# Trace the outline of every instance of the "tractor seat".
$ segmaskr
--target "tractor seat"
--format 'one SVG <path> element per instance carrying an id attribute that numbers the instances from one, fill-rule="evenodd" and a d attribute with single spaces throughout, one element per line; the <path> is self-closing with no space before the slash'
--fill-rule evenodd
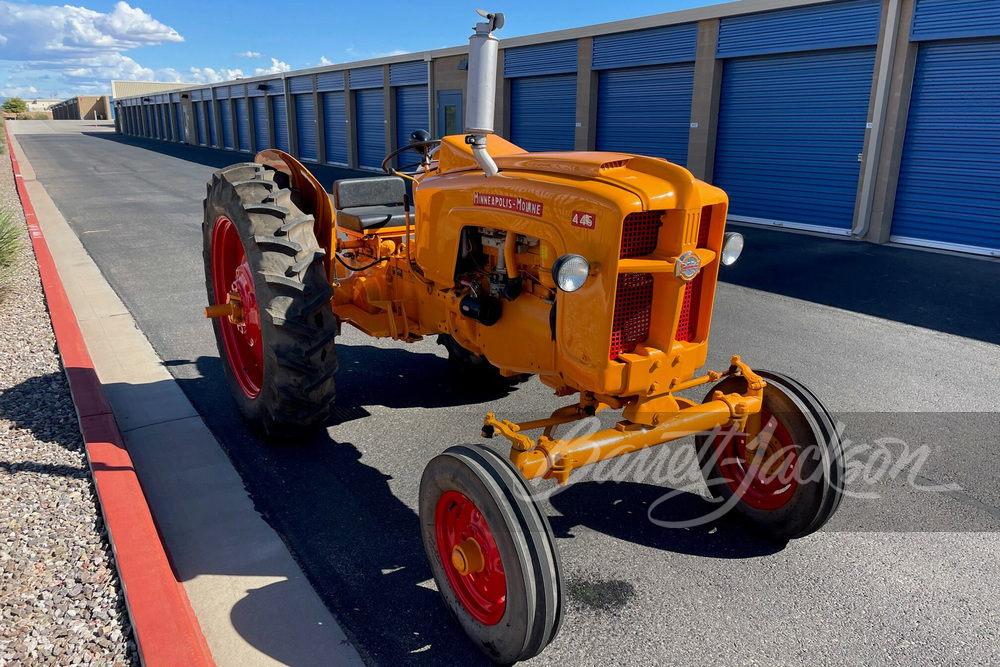
<path id="1" fill-rule="evenodd" d="M 359 233 L 389 227 L 405 226 L 406 219 L 403 203 L 406 188 L 402 178 L 395 176 L 336 180 L 333 185 L 333 200 L 338 227 Z"/>

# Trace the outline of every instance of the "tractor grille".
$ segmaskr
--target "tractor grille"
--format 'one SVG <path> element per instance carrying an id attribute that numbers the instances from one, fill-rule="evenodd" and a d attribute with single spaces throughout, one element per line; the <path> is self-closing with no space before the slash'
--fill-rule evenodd
<path id="1" fill-rule="evenodd" d="M 617 282 L 615 305 L 611 339 L 610 358 L 614 359 L 620 354 L 633 351 L 637 344 L 648 339 L 652 307 L 653 279 L 652 274 L 619 274 Z"/>
<path id="2" fill-rule="evenodd" d="M 645 342 L 649 336 L 653 308 L 653 275 L 648 273 L 619 274 L 617 282 L 610 352 L 612 361 L 623 353 L 632 352 L 638 344 Z M 620 257 L 626 259 L 645 257 L 655 252 L 664 211 L 649 211 L 629 214 L 624 221 Z M 681 310 L 674 340 L 694 343 L 697 339 L 704 271 L 684 286 Z M 712 207 L 707 206 L 703 209 L 697 233 L 697 248 L 708 247 L 712 223 Z M 694 230 L 689 227 L 685 234 L 688 243 L 693 242 L 695 237 Z"/>
<path id="3" fill-rule="evenodd" d="M 708 239 L 711 228 L 712 209 L 709 205 L 703 208 L 700 223 L 697 247 L 700 248 L 704 248 L 708 246 Z"/>
<path id="4" fill-rule="evenodd" d="M 649 255 L 655 250 L 661 219 L 664 211 L 644 211 L 646 212 L 631 213 L 624 219 L 620 258 L 637 258 Z"/>
<path id="5" fill-rule="evenodd" d="M 680 315 L 675 339 L 679 341 L 692 342 L 697 334 L 698 318 L 704 272 L 700 272 L 694 279 L 685 286 Z M 705 206 L 702 212 L 699 229 L 697 248 L 707 247 L 709 235 L 711 228 L 711 207 Z"/>
<path id="6" fill-rule="evenodd" d="M 686 285 L 675 340 L 689 342 L 695 338 L 697 332 L 698 314 L 701 292 L 702 276 L 700 272 L 691 282 Z"/>

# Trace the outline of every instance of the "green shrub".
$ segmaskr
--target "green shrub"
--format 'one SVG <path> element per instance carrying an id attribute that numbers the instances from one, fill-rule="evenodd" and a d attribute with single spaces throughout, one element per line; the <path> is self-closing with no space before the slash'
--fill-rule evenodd
<path id="1" fill-rule="evenodd" d="M 5 297 L 10 287 L 15 274 L 16 266 L 21 247 L 21 236 L 18 221 L 16 221 L 12 210 L 8 208 L 0 209 L 0 302 Z"/>

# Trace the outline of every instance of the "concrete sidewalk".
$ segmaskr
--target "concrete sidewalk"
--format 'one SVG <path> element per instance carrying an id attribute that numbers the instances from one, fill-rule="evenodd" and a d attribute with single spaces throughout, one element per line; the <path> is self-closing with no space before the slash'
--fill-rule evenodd
<path id="1" fill-rule="evenodd" d="M 110 401 L 141 483 L 177 575 L 183 584 L 217 665 L 245 666 L 279 664 L 312 665 L 362 665 L 361 659 L 334 618 L 310 586 L 278 535 L 256 512 L 239 477 L 225 453 L 174 380 L 34 174 L 14 136 L 11 147 L 17 154 L 25 183 L 101 381 Z"/>

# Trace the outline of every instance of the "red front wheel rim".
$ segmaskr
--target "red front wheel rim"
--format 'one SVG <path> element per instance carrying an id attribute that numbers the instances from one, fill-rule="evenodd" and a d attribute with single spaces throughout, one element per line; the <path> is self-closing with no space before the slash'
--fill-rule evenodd
<path id="1" fill-rule="evenodd" d="M 506 606 L 506 579 L 500 555 L 490 527 L 476 505 L 463 494 L 457 491 L 447 491 L 438 499 L 435 515 L 435 527 L 438 552 L 449 583 L 463 608 L 476 620 L 486 626 L 496 625 L 503 617 Z M 471 538 L 477 542 L 482 554 L 483 567 L 481 571 L 462 575 L 452 563 L 452 554 L 456 546 Z"/>
<path id="2" fill-rule="evenodd" d="M 235 226 L 227 216 L 220 216 L 216 221 L 213 229 L 211 248 L 211 264 L 213 287 L 216 303 L 225 304 L 230 292 L 240 299 L 243 321 L 239 324 L 234 324 L 229 317 L 222 317 L 217 320 L 228 362 L 239 387 L 248 398 L 253 399 L 259 395 L 263 381 L 263 347 L 259 308 L 253 281 L 253 277 L 242 242 Z"/>
<path id="3" fill-rule="evenodd" d="M 776 416 L 763 408 L 759 416 L 761 431 L 749 438 L 747 433 L 732 433 L 720 435 L 716 440 L 716 455 L 720 473 L 731 491 L 750 507 L 761 510 L 775 510 L 784 506 L 792 499 L 798 486 L 799 464 L 794 443 L 787 429 Z M 756 450 L 747 450 L 747 442 L 756 438 L 760 440 Z"/>

